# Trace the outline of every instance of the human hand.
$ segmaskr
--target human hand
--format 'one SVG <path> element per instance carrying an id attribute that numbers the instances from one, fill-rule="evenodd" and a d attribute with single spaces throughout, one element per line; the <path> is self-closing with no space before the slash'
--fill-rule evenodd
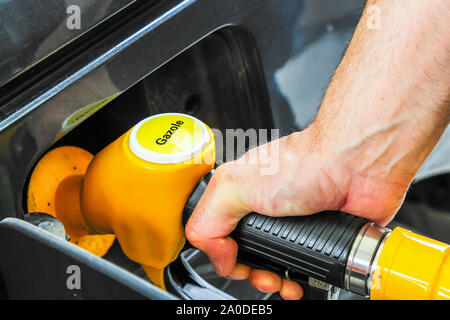
<path id="1" fill-rule="evenodd" d="M 284 299 L 299 299 L 303 294 L 302 289 L 297 283 L 281 278 L 267 271 L 255 270 L 241 264 L 236 264 L 237 244 L 228 236 L 242 217 L 247 213 L 253 211 L 272 216 L 302 215 L 327 210 L 343 210 L 375 220 L 380 223 L 387 222 L 395 214 L 401 203 L 408 184 L 398 188 L 396 183 L 382 182 L 360 176 L 344 166 L 340 166 L 344 161 L 336 161 L 335 157 L 340 158 L 331 152 L 321 153 L 321 143 L 313 136 L 314 127 L 303 132 L 296 133 L 266 145 L 251 150 L 242 158 L 218 167 L 186 227 L 186 235 L 191 244 L 208 254 L 218 274 L 234 279 L 243 279 L 248 278 L 253 286 L 264 292 L 279 292 Z M 264 148 L 270 150 L 273 143 L 278 143 L 278 153 L 267 152 L 272 157 L 278 157 L 279 169 L 274 175 L 264 175 L 260 163 L 249 160 L 257 158 Z M 361 195 L 365 202 L 356 197 L 347 201 L 350 191 L 356 195 L 352 182 L 359 188 L 365 183 L 369 195 Z M 374 189 L 384 190 L 382 194 Z"/>

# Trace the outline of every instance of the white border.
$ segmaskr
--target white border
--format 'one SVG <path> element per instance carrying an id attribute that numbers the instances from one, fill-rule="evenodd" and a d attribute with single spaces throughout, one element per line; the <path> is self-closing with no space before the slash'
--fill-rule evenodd
<path id="1" fill-rule="evenodd" d="M 129 137 L 129 146 L 133 154 L 146 161 L 161 164 L 169 164 L 180 163 L 191 159 L 203 150 L 205 146 L 209 143 L 211 138 L 206 126 L 203 122 L 192 116 L 180 113 L 162 113 L 146 118 L 133 127 Z M 163 116 L 168 116 L 171 115 L 175 115 L 190 118 L 200 125 L 202 132 L 202 139 L 191 149 L 173 153 L 160 153 L 148 150 L 139 143 L 137 139 L 137 132 L 143 124 L 152 119 Z"/>

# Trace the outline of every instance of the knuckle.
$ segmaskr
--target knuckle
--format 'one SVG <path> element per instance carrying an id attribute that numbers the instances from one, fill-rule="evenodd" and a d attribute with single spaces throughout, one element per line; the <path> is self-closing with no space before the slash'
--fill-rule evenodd
<path id="1" fill-rule="evenodd" d="M 218 180 L 228 180 L 232 177 L 232 173 L 233 169 L 232 169 L 234 162 L 229 162 L 221 165 L 216 169 L 214 175 L 213 174 L 213 179 Z"/>
<path id="2" fill-rule="evenodd" d="M 203 237 L 198 231 L 198 227 L 194 224 L 196 223 L 189 222 L 188 223 L 185 228 L 185 234 L 187 239 L 193 246 L 197 247 L 201 246 L 202 243 L 204 238 Z"/>
<path id="3" fill-rule="evenodd" d="M 221 188 L 223 188 L 227 185 L 232 184 L 235 182 L 234 168 L 234 162 L 230 162 L 221 165 L 216 169 L 208 185 L 208 188 L 214 190 Z"/>

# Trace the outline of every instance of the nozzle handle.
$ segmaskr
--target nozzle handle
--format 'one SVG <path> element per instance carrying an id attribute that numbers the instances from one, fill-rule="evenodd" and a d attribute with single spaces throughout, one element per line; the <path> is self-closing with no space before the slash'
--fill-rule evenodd
<path id="1" fill-rule="evenodd" d="M 358 233 L 368 221 L 362 218 L 336 211 L 328 211 L 308 216 L 280 217 L 270 217 L 253 212 L 245 216 L 230 235 L 238 244 L 238 261 L 256 268 L 269 270 L 292 280 L 304 280 L 309 277 L 343 288 L 347 259 L 353 243 Z M 183 214 L 183 226 L 186 224 L 212 176 L 212 171 L 197 185 L 186 205 Z"/>

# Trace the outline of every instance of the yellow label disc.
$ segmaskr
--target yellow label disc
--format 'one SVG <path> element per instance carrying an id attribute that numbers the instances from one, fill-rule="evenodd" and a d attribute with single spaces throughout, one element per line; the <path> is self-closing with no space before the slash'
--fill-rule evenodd
<path id="1" fill-rule="evenodd" d="M 132 130 L 129 141 L 130 148 L 134 154 L 141 158 L 150 162 L 166 164 L 183 162 L 192 158 L 204 148 L 210 142 L 210 137 L 207 128 L 202 122 L 195 118 L 188 115 L 175 113 L 167 113 L 150 117 L 137 124 Z"/>

